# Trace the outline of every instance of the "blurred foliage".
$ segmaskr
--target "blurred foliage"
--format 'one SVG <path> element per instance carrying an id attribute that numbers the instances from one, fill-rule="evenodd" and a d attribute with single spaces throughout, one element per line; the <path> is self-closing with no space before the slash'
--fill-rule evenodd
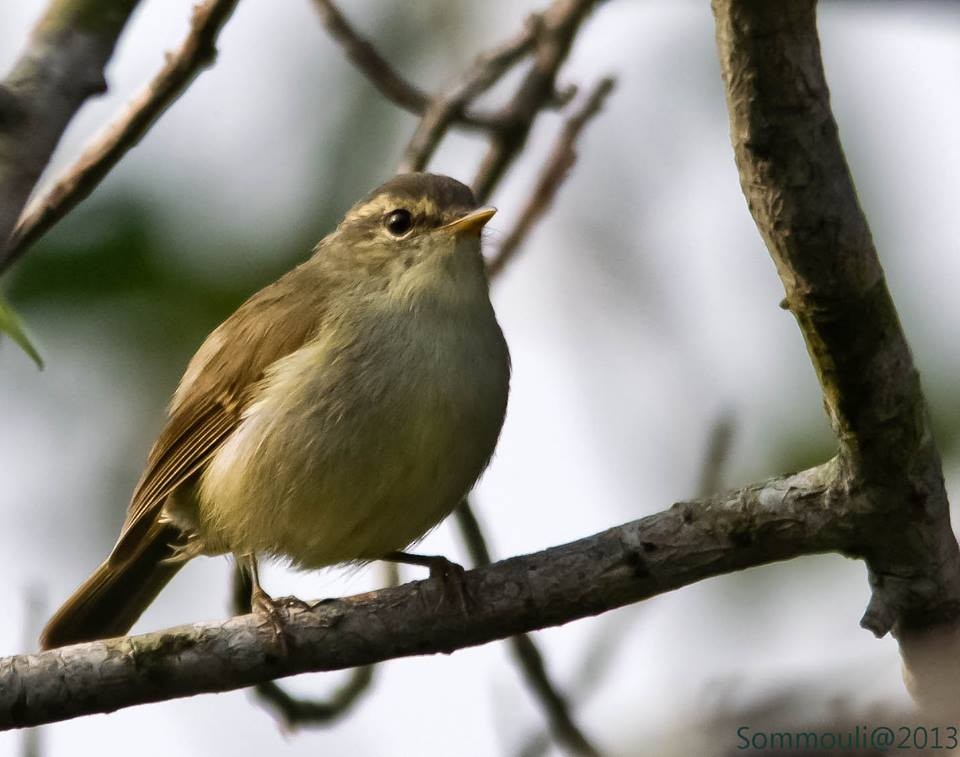
<path id="1" fill-rule="evenodd" d="M 22 321 L 6 300 L 0 294 L 0 335 L 6 335 L 22 348 L 27 355 L 37 364 L 38 368 L 43 368 L 43 363 L 41 357 L 26 335 Z"/>
<path id="2" fill-rule="evenodd" d="M 68 329 L 71 319 L 96 319 L 108 327 L 102 338 L 115 349 L 126 353 L 124 363 L 145 361 L 154 367 L 172 363 L 168 376 L 158 376 L 159 380 L 169 379 L 182 369 L 185 360 L 212 327 L 232 311 L 244 298 L 286 267 L 291 254 L 281 255 L 274 261 L 277 271 L 249 270 L 232 264 L 229 277 L 199 277 L 185 266 L 185 258 L 165 254 L 165 237 L 150 210 L 134 191 L 97 200 L 82 206 L 15 268 L 8 292 L 22 311 L 45 312 Z M 196 255 L 207 255 L 211 252 L 198 248 Z"/>

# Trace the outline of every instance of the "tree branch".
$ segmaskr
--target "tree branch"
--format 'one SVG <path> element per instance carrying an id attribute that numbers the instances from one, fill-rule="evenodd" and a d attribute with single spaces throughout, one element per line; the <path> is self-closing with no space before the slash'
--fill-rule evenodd
<path id="1" fill-rule="evenodd" d="M 724 489 L 723 482 L 725 471 L 733 441 L 735 426 L 733 416 L 729 411 L 723 411 L 712 426 L 710 431 L 697 485 L 695 490 L 696 496 L 703 497 Z"/>
<path id="2" fill-rule="evenodd" d="M 112 54 L 117 40 L 137 4 L 137 0 L 53 0 L 32 33 L 26 48 L 7 77 L 0 85 L 0 271 L 5 266 L 8 254 L 5 243 L 15 222 L 71 119 L 87 98 L 105 91 L 104 69 Z"/>
<path id="3" fill-rule="evenodd" d="M 918 377 L 840 144 L 821 61 L 813 0 L 789 0 L 775 4 L 759 0 L 713 0 L 718 45 L 730 116 L 732 140 L 744 195 L 786 288 L 786 303 L 796 317 L 821 384 L 828 413 L 840 443 L 839 465 L 850 492 L 875 512 L 863 537 L 863 553 L 870 569 L 873 596 L 862 624 L 879 636 L 892 629 L 900 642 L 913 692 L 921 701 L 957 707 L 960 676 L 960 554 L 951 527 L 940 463 Z"/>
<path id="4" fill-rule="evenodd" d="M 423 115 L 431 105 L 431 96 L 401 76 L 378 51 L 374 45 L 355 30 L 331 0 L 313 0 L 321 20 L 331 37 L 340 44 L 347 56 L 385 98 L 402 108 L 417 115 Z M 494 129 L 498 123 L 495 115 L 470 109 L 454 117 L 457 124 L 476 129 Z"/>
<path id="5" fill-rule="evenodd" d="M 318 604 L 313 611 L 288 611 L 283 644 L 252 615 L 138 636 L 90 643 L 0 660 L 0 728 L 23 727 L 175 697 L 235 689 L 282 676 L 367 665 L 391 658 L 451 651 L 593 615 L 714 576 L 800 555 L 854 549 L 864 512 L 858 501 L 848 498 L 836 478 L 837 466 L 833 461 L 817 468 L 761 482 L 728 494 L 675 505 L 666 511 L 542 552 L 510 559 L 467 572 L 464 580 L 476 606 L 466 618 L 456 602 L 443 602 L 443 586 L 430 580 Z"/>
<path id="6" fill-rule="evenodd" d="M 263 680 L 253 687 L 254 694 L 281 723 L 284 730 L 291 731 L 301 726 L 330 725 L 346 715 L 367 691 L 373 682 L 374 665 L 357 667 L 351 670 L 348 680 L 325 699 L 304 699 L 293 696 L 273 680 Z M 250 600 L 252 587 L 247 575 L 236 565 L 232 579 L 232 610 L 235 615 L 245 615 L 251 612 Z"/>
<path id="7" fill-rule="evenodd" d="M 576 754 L 587 755 L 600 755 L 597 750 L 575 722 L 567 698 L 552 682 L 547 672 L 544 658 L 533 639 L 528 634 L 517 634 L 508 640 L 511 651 L 524 676 L 527 683 L 546 713 L 551 732 L 556 741 Z M 468 501 L 464 500 L 454 512 L 454 517 L 474 566 L 484 566 L 491 564 L 491 557 L 480 525 Z"/>
<path id="8" fill-rule="evenodd" d="M 7 245 L 6 257 L 0 261 L 0 274 L 44 234 L 92 192 L 126 153 L 136 145 L 167 108 L 180 97 L 198 74 L 215 61 L 217 36 L 237 5 L 238 0 L 207 0 L 194 8 L 190 31 L 176 52 L 167 55 L 165 64 L 157 74 L 135 97 L 122 114 L 102 130 L 85 149 L 77 161 L 60 175 L 51 188 L 33 202 L 20 218 Z"/>
<path id="9" fill-rule="evenodd" d="M 347 56 L 370 81 L 385 98 L 402 108 L 416 114 L 421 114 L 428 106 L 430 99 L 426 93 L 400 76 L 396 71 L 368 40 L 356 32 L 341 12 L 331 0 L 313 0 L 313 4 L 317 11 L 322 23 L 332 38 L 340 44 Z"/>
<path id="10" fill-rule="evenodd" d="M 437 146 L 451 124 L 459 120 L 468 104 L 494 84 L 517 62 L 531 50 L 541 32 L 542 24 L 541 17 L 535 14 L 527 19 L 522 30 L 510 39 L 482 53 L 467 71 L 445 91 L 431 99 L 405 151 L 397 172 L 420 171 L 424 169 L 435 151 Z M 500 130 L 506 127 L 504 115 L 498 114 L 487 119 L 488 128 Z"/>
<path id="11" fill-rule="evenodd" d="M 489 261 L 487 268 L 489 276 L 497 275 L 511 259 L 530 231 L 550 207 L 560 186 L 576 161 L 576 142 L 585 125 L 602 110 L 604 101 L 614 87 L 615 79 L 605 77 L 596 85 L 580 107 L 567 119 L 543 168 L 532 193 L 513 228 L 502 241 L 495 256 Z"/>
<path id="12" fill-rule="evenodd" d="M 557 100 L 556 78 L 560 67 L 566 59 L 576 35 L 583 21 L 596 4 L 596 0 L 558 0 L 543 14 L 537 30 L 534 61 L 513 97 L 501 114 L 502 126 L 493 137 L 472 184 L 475 194 L 481 202 L 486 200 L 506 169 L 525 144 L 536 117 L 547 104 Z M 575 89 L 568 92 L 571 97 Z"/>

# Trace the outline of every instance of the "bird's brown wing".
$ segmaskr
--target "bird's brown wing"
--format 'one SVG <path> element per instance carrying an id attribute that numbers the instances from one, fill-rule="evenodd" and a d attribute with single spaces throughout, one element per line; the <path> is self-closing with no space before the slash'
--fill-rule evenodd
<path id="1" fill-rule="evenodd" d="M 217 402 L 205 402 L 185 413 L 172 417 L 152 449 L 147 466 L 131 500 L 126 520 L 117 543 L 110 557 L 111 562 L 123 562 L 136 553 L 145 534 L 156 520 L 168 496 L 180 485 L 200 470 L 237 425 L 240 414 Z"/>
<path id="2" fill-rule="evenodd" d="M 209 336 L 192 360 L 171 406 L 170 418 L 151 451 L 145 471 L 135 490 L 122 531 L 110 558 L 110 563 L 122 563 L 137 553 L 144 537 L 157 520 L 167 499 L 176 488 L 198 473 L 239 424 L 252 387 L 262 378 L 267 367 L 277 360 L 299 349 L 317 330 L 323 316 L 323 286 L 312 286 L 304 293 L 301 279 L 294 297 L 291 282 L 294 273 L 310 275 L 301 268 L 255 294 Z"/>

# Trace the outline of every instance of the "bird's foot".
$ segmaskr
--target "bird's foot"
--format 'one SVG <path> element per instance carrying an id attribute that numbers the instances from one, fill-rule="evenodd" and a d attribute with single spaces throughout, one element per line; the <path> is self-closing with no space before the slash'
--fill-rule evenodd
<path id="1" fill-rule="evenodd" d="M 285 609 L 301 611 L 310 611 L 314 609 L 314 605 L 295 596 L 291 595 L 272 599 L 275 604 Z"/>
<path id="2" fill-rule="evenodd" d="M 271 628 L 276 644 L 284 656 L 289 652 L 286 611 L 293 610 L 312 610 L 312 605 L 296 597 L 292 596 L 273 598 L 261 588 L 255 588 L 251 594 L 251 609 L 261 622 Z"/>
<path id="3" fill-rule="evenodd" d="M 417 555 L 399 551 L 388 554 L 385 559 L 395 562 L 416 565 L 429 568 L 430 574 L 430 580 L 439 582 L 441 589 L 440 605 L 445 601 L 455 601 L 462 612 L 466 615 L 476 604 L 469 591 L 466 580 L 466 570 L 459 564 L 439 555 Z"/>

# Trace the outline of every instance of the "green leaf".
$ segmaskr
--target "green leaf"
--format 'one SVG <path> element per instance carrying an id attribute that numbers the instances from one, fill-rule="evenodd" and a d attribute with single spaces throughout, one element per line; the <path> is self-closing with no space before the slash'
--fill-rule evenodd
<path id="1" fill-rule="evenodd" d="M 22 320 L 0 294 L 0 333 L 5 333 L 25 351 L 34 361 L 39 369 L 43 369 L 43 361 L 39 354 L 27 337 L 24 330 Z"/>

